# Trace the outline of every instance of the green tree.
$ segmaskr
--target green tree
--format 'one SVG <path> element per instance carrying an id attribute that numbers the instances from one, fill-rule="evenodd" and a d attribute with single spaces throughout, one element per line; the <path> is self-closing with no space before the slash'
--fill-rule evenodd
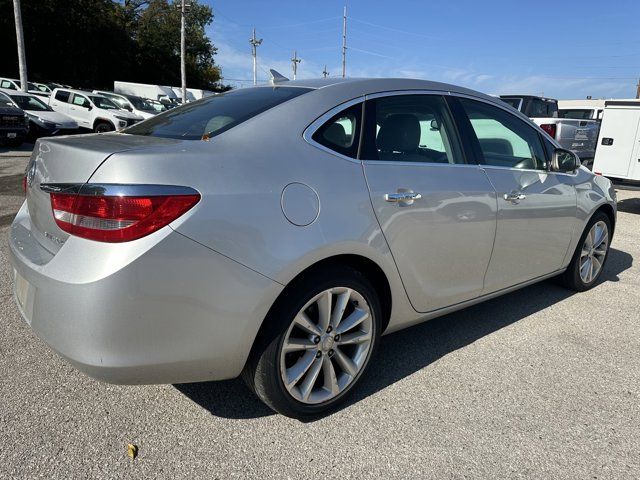
<path id="1" fill-rule="evenodd" d="M 35 0 L 22 2 L 22 8 L 29 79 L 37 81 L 54 81 L 84 88 L 112 88 L 114 80 L 119 80 L 168 85 L 180 85 L 180 2 L 164 0 L 125 0 L 121 2 L 110 0 Z M 214 61 L 216 50 L 207 36 L 205 29 L 215 19 L 209 6 L 200 4 L 198 0 L 190 0 L 191 7 L 187 16 L 187 85 L 194 88 L 220 89 L 221 71 Z M 17 76 L 17 57 L 11 0 L 0 0 L 0 76 Z"/>

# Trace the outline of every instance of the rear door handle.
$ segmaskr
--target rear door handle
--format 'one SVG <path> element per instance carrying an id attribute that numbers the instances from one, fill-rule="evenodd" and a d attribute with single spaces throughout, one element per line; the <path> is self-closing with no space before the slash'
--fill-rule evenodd
<path id="1" fill-rule="evenodd" d="M 414 200 L 417 200 L 422 198 L 421 194 L 411 191 L 399 191 L 396 193 L 389 193 L 384 196 L 385 201 L 393 203 L 400 203 L 406 205 L 412 204 Z"/>
<path id="2" fill-rule="evenodd" d="M 505 193 L 503 197 L 505 201 L 509 201 L 513 203 L 517 203 L 521 200 L 522 200 L 526 199 L 526 195 L 520 192 L 513 192 L 509 193 Z"/>

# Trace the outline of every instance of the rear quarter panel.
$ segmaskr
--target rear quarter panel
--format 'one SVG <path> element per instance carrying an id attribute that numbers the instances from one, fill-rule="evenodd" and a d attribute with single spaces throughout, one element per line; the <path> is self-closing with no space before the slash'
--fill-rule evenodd
<path id="1" fill-rule="evenodd" d="M 385 272 L 391 287 L 393 299 L 392 323 L 415 319 L 418 315 L 409 304 L 396 267 L 373 212 L 360 162 L 345 159 L 312 146 L 302 138 L 303 131 L 314 119 L 340 102 L 345 97 L 333 97 L 330 93 L 319 95 L 316 90 L 264 113 L 208 141 L 185 141 L 175 146 L 114 154 L 97 171 L 89 181 L 97 183 L 144 183 L 186 185 L 198 189 L 203 199 L 192 211 L 172 224 L 177 231 L 218 252 L 284 285 L 288 284 L 297 274 L 318 261 L 340 254 L 357 254 L 373 260 Z M 285 187 L 294 182 L 306 185 L 318 194 L 319 204 L 317 219 L 308 226 L 296 226 L 287 220 L 282 209 L 282 192 Z"/>

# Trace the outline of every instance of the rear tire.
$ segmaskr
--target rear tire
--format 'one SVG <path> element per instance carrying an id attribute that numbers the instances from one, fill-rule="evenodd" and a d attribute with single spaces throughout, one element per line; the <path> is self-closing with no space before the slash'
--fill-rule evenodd
<path id="1" fill-rule="evenodd" d="M 574 253 L 571 262 L 561 278 L 563 285 L 568 288 L 577 291 L 585 291 L 593 287 L 602 273 L 608 256 L 611 237 L 611 221 L 607 215 L 600 211 L 594 214 L 587 224 Z"/>
<path id="2" fill-rule="evenodd" d="M 381 326 L 381 309 L 374 287 L 360 272 L 342 265 L 334 265 L 329 268 L 307 273 L 278 300 L 265 320 L 266 327 L 257 340 L 243 375 L 244 380 L 259 398 L 276 412 L 299 419 L 310 418 L 326 413 L 342 402 L 360 380 L 377 348 Z"/>
<path id="3" fill-rule="evenodd" d="M 105 121 L 100 121 L 102 122 L 97 122 L 94 127 L 94 132 L 97 133 L 103 133 L 110 132 L 115 130 L 114 126 L 110 123 Z"/>

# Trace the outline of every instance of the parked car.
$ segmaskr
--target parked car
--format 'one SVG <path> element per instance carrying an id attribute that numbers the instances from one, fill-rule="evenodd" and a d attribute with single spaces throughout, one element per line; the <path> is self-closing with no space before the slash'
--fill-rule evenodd
<path id="1" fill-rule="evenodd" d="M 594 160 L 593 169 L 595 173 L 620 180 L 640 182 L 640 100 L 607 100 L 605 105 L 598 143 L 598 149 Z"/>
<path id="2" fill-rule="evenodd" d="M 526 95 L 500 95 L 501 99 L 529 117 L 564 148 L 575 152 L 583 162 L 591 162 L 595 155 L 599 125 L 595 120 L 577 120 L 558 117 L 558 100 L 541 97 Z"/>
<path id="3" fill-rule="evenodd" d="M 12 101 L 4 95 L 0 93 L 0 144 L 11 147 L 18 147 L 24 142 L 29 130 L 29 118 L 26 113 L 14 105 Z"/>
<path id="4" fill-rule="evenodd" d="M 52 93 L 49 104 L 54 110 L 69 116 L 77 122 L 80 127 L 90 129 L 97 133 L 102 133 L 115 130 L 121 130 L 142 120 L 142 117 L 122 109 L 109 99 L 104 96 L 84 91 L 56 88 Z"/>
<path id="5" fill-rule="evenodd" d="M 43 83 L 34 82 L 34 84 L 37 88 L 39 90 L 42 92 L 46 93 L 49 96 L 51 94 L 52 90 L 49 86 Z"/>
<path id="6" fill-rule="evenodd" d="M 19 80 L 7 78 L 0 78 L 0 88 L 3 89 L 16 90 L 21 91 L 21 85 Z M 48 98 L 49 94 L 40 90 L 37 85 L 31 82 L 27 82 L 27 91 L 32 94 Z"/>
<path id="7" fill-rule="evenodd" d="M 36 96 L 20 91 L 4 90 L 0 95 L 10 101 L 17 107 L 22 109 L 29 117 L 29 132 L 28 136 L 30 140 L 34 140 L 40 137 L 45 136 L 62 135 L 76 132 L 78 128 L 77 122 L 68 116 L 55 111 L 40 98 Z"/>
<path id="8" fill-rule="evenodd" d="M 357 385 L 375 352 L 380 336 L 555 276 L 575 291 L 590 289 L 602 274 L 616 222 L 615 192 L 610 181 L 581 167 L 575 154 L 564 149 L 527 118 L 499 100 L 465 88 L 417 79 L 333 79 L 298 81 L 234 90 L 182 106 L 117 133 L 38 140 L 28 167 L 26 201 L 14 221 L 10 235 L 10 257 L 15 270 L 15 298 L 26 321 L 42 339 L 81 370 L 96 378 L 115 383 L 176 383 L 244 377 L 256 394 L 276 411 L 296 417 L 314 416 L 336 406 Z"/>
<path id="9" fill-rule="evenodd" d="M 145 99 L 137 96 L 120 94 L 105 91 L 95 90 L 92 92 L 95 93 L 100 94 L 108 98 L 118 105 L 119 107 L 135 114 L 145 119 L 153 117 L 158 113 L 152 104 Z"/>

